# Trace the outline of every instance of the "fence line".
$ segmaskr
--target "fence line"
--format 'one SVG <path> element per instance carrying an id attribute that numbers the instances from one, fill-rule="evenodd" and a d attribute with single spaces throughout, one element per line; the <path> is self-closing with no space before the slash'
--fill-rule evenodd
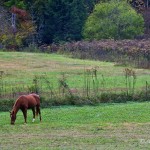
<path id="1" fill-rule="evenodd" d="M 124 72 L 125 76 L 125 87 L 121 88 L 114 87 L 112 88 L 108 88 L 105 84 L 105 77 L 103 76 L 100 81 L 98 78 L 97 72 L 97 68 L 93 67 L 95 68 L 85 70 L 84 73 L 83 87 L 81 88 L 71 88 L 63 74 L 61 78 L 61 79 L 58 80 L 58 84 L 59 84 L 58 88 L 54 88 L 51 83 L 49 79 L 50 78 L 45 77 L 41 78 L 36 76 L 32 79 L 32 81 L 30 85 L 25 84 L 25 82 L 21 82 L 21 84 L 18 84 L 18 82 L 5 82 L 3 79 L 3 73 L 0 74 L 0 110 L 6 110 L 10 109 L 13 105 L 14 101 L 21 95 L 23 95 L 28 94 L 33 92 L 39 94 L 41 98 L 41 103 L 42 107 L 45 107 L 55 105 L 74 105 L 95 104 L 103 102 L 124 102 L 133 100 L 138 101 L 146 101 L 150 100 L 150 82 L 146 81 L 144 90 L 139 91 L 135 91 L 135 85 L 137 76 L 136 75 L 134 71 L 134 70 L 126 68 Z"/>

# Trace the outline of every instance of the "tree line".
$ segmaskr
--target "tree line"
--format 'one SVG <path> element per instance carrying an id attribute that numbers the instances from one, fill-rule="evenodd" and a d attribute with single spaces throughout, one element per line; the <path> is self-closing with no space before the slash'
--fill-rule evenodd
<path id="1" fill-rule="evenodd" d="M 23 45 L 28 43 L 26 39 L 34 39 L 37 43 L 41 44 L 46 43 L 46 44 L 68 41 L 78 41 L 84 39 L 111 39 L 109 38 L 116 39 L 133 38 L 138 35 L 143 33 L 144 29 L 144 21 L 141 15 L 134 10 L 133 10 L 132 6 L 127 3 L 126 0 L 119 1 L 111 0 L 50 0 L 1 0 L 0 5 L 11 13 L 10 9 L 14 6 L 20 10 L 24 10 L 28 13 L 28 17 L 22 18 L 18 15 L 16 21 L 18 30 L 14 37 L 13 35 L 9 41 L 13 41 Z M 1 35 L 0 41 L 4 41 L 5 38 L 8 44 L 8 39 L 4 35 L 0 33 Z"/>

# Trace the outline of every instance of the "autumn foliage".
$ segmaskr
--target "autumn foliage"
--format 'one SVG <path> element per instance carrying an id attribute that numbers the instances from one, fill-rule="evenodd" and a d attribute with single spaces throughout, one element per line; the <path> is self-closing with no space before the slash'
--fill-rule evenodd
<path id="1" fill-rule="evenodd" d="M 141 40 L 135 39 L 137 40 L 120 40 L 116 41 L 114 40 L 88 41 L 69 42 L 64 44 L 56 45 L 58 44 L 53 44 L 48 46 L 44 45 L 40 47 L 41 51 L 48 52 L 54 52 L 58 51 L 67 53 L 71 53 L 73 57 L 77 57 L 83 59 L 93 59 L 107 61 L 112 61 L 117 63 L 115 64 L 127 65 L 129 64 L 137 67 L 148 68 L 150 68 L 150 39 L 145 39 Z"/>
<path id="2" fill-rule="evenodd" d="M 16 14 L 22 17 L 26 17 L 27 15 L 27 11 L 22 9 L 20 9 L 15 6 L 14 5 L 11 9 L 11 13 L 12 13 Z"/>

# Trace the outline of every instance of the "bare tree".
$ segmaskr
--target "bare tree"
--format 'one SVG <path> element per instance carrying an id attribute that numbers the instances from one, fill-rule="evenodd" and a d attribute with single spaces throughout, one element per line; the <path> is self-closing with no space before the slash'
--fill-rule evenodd
<path id="1" fill-rule="evenodd" d="M 0 23 L 1 21 L 0 26 L 0 36 L 1 36 L 5 34 L 9 34 L 11 30 L 11 13 L 10 13 L 5 9 L 1 6 L 0 7 Z"/>

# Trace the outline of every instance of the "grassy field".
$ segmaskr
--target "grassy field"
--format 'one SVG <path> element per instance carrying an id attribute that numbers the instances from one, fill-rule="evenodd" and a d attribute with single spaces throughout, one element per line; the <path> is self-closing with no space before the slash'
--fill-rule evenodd
<path id="1" fill-rule="evenodd" d="M 13 127 L 10 123 L 9 113 L 5 112 L 0 112 L 0 149 L 4 150 L 13 149 L 25 149 L 30 150 L 37 149 L 42 150 L 40 149 L 47 150 L 51 149 L 58 150 L 56 149 L 74 150 L 85 149 L 89 150 L 93 149 L 106 150 L 141 150 L 146 150 L 150 149 L 150 109 L 150 105 L 149 101 L 144 103 L 137 103 L 115 104 L 102 104 L 98 106 L 94 106 L 74 107 L 72 106 L 54 107 L 46 109 L 42 109 L 42 122 L 37 118 L 34 123 L 31 122 L 32 118 L 32 114 L 30 110 L 28 112 L 28 123 L 24 124 L 23 116 L 21 112 L 18 113 L 16 123 Z"/>
<path id="2" fill-rule="evenodd" d="M 18 113 L 16 123 L 14 126 L 10 125 L 9 112 L 0 112 L 0 150 L 17 149 L 26 149 L 30 150 L 37 149 L 41 150 L 52 149 L 56 150 L 63 149 L 67 150 L 82 149 L 87 149 L 113 150 L 111 149 L 120 150 L 125 150 L 134 149 L 132 150 L 150 149 L 150 137 L 149 133 L 150 129 L 150 102 L 144 102 L 146 103 L 102 104 L 95 106 L 85 106 L 81 107 L 73 106 L 66 106 L 54 107 L 42 109 L 42 122 L 40 122 L 38 118 L 34 123 L 31 122 L 32 118 L 32 114 L 30 110 L 28 113 L 28 123 L 24 124 L 23 116 L 21 112 Z M 43 92 L 48 90 L 43 78 L 46 77 L 53 87 L 54 89 L 58 89 L 58 82 L 62 77 L 63 73 L 70 88 L 83 89 L 86 75 L 85 72 L 95 67 L 97 71 L 97 77 L 99 85 L 99 89 L 115 91 L 126 89 L 125 72 L 125 66 L 119 66 L 115 63 L 95 61 L 74 59 L 62 55 L 54 54 L 7 52 L 0 52 L 0 70 L 1 80 L 0 84 L 2 89 L 6 95 L 14 88 L 19 89 L 30 86 L 33 82 L 33 80 L 37 75 L 40 79 Z M 135 91 L 145 89 L 145 84 L 150 82 L 150 70 L 134 68 L 136 78 Z M 92 74 L 89 80 L 92 80 Z"/>
<path id="3" fill-rule="evenodd" d="M 70 88 L 83 88 L 84 84 L 85 72 L 89 69 L 96 67 L 97 71 L 97 76 L 99 83 L 99 88 L 103 88 L 108 90 L 123 90 L 126 86 L 125 75 L 124 71 L 126 67 L 122 66 L 118 66 L 114 63 L 106 62 L 95 61 L 85 60 L 73 59 L 65 56 L 54 54 L 31 53 L 15 52 L 0 52 L 0 71 L 3 76 L 3 81 L 6 87 L 6 92 L 10 90 L 10 88 L 14 87 L 19 89 L 22 85 L 26 87 L 32 84 L 34 77 L 37 76 L 40 78 L 46 76 L 54 88 L 58 88 L 58 81 L 62 76 L 63 72 L 64 73 L 68 84 Z M 136 80 L 135 89 L 137 90 L 145 88 L 146 82 L 150 83 L 150 70 L 134 68 L 136 76 Z M 45 81 L 41 81 L 41 86 L 46 90 L 47 88 L 44 82 Z"/>

